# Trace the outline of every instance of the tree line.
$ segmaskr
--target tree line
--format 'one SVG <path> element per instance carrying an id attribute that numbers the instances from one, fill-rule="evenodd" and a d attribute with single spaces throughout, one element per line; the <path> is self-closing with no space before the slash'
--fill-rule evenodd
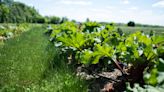
<path id="1" fill-rule="evenodd" d="M 61 23 L 65 21 L 68 21 L 68 18 L 64 17 L 62 18 L 54 16 L 47 16 L 45 17 L 39 14 L 39 12 L 33 7 L 28 6 L 23 3 L 19 2 L 15 2 L 14 0 L 0 0 L 0 23 L 51 23 L 56 24 Z"/>

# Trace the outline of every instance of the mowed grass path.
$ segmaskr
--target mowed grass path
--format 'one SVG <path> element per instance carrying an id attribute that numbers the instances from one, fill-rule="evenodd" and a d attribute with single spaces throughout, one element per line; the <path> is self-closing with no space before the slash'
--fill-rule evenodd
<path id="1" fill-rule="evenodd" d="M 58 50 L 55 49 L 53 45 L 49 42 L 47 37 L 44 34 L 44 32 L 45 28 L 41 27 L 34 27 L 29 30 L 29 31 L 24 33 L 20 36 L 9 40 L 5 42 L 4 46 L 0 46 L 0 92 L 86 92 L 87 87 L 84 82 L 79 79 L 73 74 L 71 69 L 64 63 L 64 59 L 58 54 Z"/>
<path id="2" fill-rule="evenodd" d="M 43 34 L 43 28 L 39 27 L 34 27 L 29 31 L 24 33 L 19 37 L 14 38 L 7 41 L 4 46 L 0 48 L 0 85 L 9 84 L 15 84 L 15 82 L 19 83 L 22 85 L 26 85 L 30 83 L 32 83 L 38 80 L 42 77 L 43 72 L 45 71 L 48 66 L 48 62 L 46 61 L 51 61 L 52 58 L 53 60 L 53 50 L 50 50 L 48 47 L 48 43 L 49 43 L 45 36 Z"/>

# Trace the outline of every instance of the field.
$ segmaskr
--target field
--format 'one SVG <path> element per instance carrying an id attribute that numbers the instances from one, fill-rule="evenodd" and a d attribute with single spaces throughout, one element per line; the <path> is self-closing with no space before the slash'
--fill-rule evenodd
<path id="1" fill-rule="evenodd" d="M 52 33 L 48 30 L 46 35 L 45 33 L 47 29 L 47 25 L 41 25 L 33 24 L 32 26 L 28 26 L 25 30 L 18 35 L 3 41 L 3 44 L 0 44 L 0 92 L 99 92 L 97 88 L 97 91 L 93 90 L 93 87 L 101 87 L 93 85 L 97 80 L 96 78 L 88 81 L 84 78 L 81 78 L 81 76 L 77 76 L 77 73 L 83 74 L 83 72 L 76 72 L 78 67 L 84 67 L 87 69 L 91 69 L 87 67 L 96 68 L 90 70 L 95 72 L 93 73 L 105 72 L 110 70 L 112 66 L 113 70 L 119 67 L 113 63 L 108 64 L 104 65 L 98 62 L 107 60 L 101 57 L 107 56 L 101 51 L 111 49 L 105 46 L 103 48 L 103 45 L 100 51 L 97 44 L 97 51 L 104 54 L 100 57 L 96 54 L 98 56 L 93 63 L 89 63 L 89 53 L 82 53 L 91 49 L 87 47 L 92 47 L 91 41 L 88 46 L 82 48 L 83 42 L 83 38 L 81 34 L 77 33 L 69 33 L 70 31 L 73 32 L 77 25 L 73 25 L 75 24 L 67 21 L 64 25 L 61 24 L 57 26 L 52 24 L 53 29 Z M 162 37 L 164 34 L 164 28 L 139 27 L 125 27 L 121 26 L 122 31 L 126 34 L 131 34 L 137 31 L 142 31 L 148 34 L 152 29 L 156 35 Z M 148 85 L 152 83 L 153 86 L 149 86 L 146 88 L 151 88 L 158 91 L 163 90 L 163 84 L 162 86 L 156 82 L 151 82 L 156 80 L 152 80 L 148 77 L 149 81 Z M 66 37 L 68 36 L 63 36 L 60 38 L 56 38 L 59 34 L 66 34 L 72 36 L 71 40 Z M 157 72 L 150 72 L 149 77 L 151 74 L 154 79 L 158 76 Z M 73 54 L 79 52 L 82 58 L 76 59 Z M 96 27 L 94 24 L 90 26 L 86 23 L 85 26 L 89 26 L 89 31 L 93 31 L 92 26 Z M 57 30 L 66 30 L 69 32 L 62 32 L 57 32 Z M 162 58 L 163 53 L 162 51 L 158 57 Z M 158 68 L 159 72 L 163 72 L 164 69 Z M 136 91 L 139 89 L 145 90 L 140 87 L 136 87 Z M 160 63 L 160 67 L 164 67 L 162 61 Z M 135 90 L 135 89 L 125 88 L 127 90 Z M 63 42 L 62 46 L 57 42 Z M 67 47 L 73 47 L 69 49 L 64 49 Z M 163 81 L 164 77 L 159 77 Z M 84 33 L 85 34 L 89 35 L 92 33 Z M 58 40 L 52 40 L 54 37 Z M 112 29 L 112 27 L 108 26 L 109 29 Z M 82 30 L 85 29 L 82 25 Z M 70 55 L 73 58 L 69 59 Z M 125 38 L 123 36 L 122 39 L 127 39 Z M 100 42 L 96 42 L 98 45 Z M 110 55 L 111 51 L 108 56 L 111 57 Z M 153 92 L 152 90 L 147 92 Z M 145 42 L 145 44 L 150 44 L 148 43 Z M 119 39 L 122 38 L 118 36 Z M 69 42 L 73 44 L 72 46 Z M 79 60 L 81 61 L 79 65 Z M 154 61 L 150 63 L 153 64 Z M 147 37 L 146 39 L 150 40 Z M 51 38 L 51 42 L 49 39 Z M 62 50 L 66 50 L 63 52 Z M 164 41 L 164 39 L 161 40 Z M 78 42 L 78 44 L 75 43 Z M 153 65 L 150 66 L 153 67 Z M 110 44 L 112 43 L 107 43 Z M 129 59 L 132 60 L 134 59 Z M 164 73 L 159 73 L 162 74 Z"/>
<path id="2" fill-rule="evenodd" d="M 117 26 L 116 29 L 119 28 L 120 28 L 125 32 L 131 34 L 129 33 L 133 33 L 137 31 L 142 31 L 148 34 L 151 32 L 149 31 L 154 31 L 156 35 L 164 35 L 164 27 L 135 27 L 121 26 Z"/>

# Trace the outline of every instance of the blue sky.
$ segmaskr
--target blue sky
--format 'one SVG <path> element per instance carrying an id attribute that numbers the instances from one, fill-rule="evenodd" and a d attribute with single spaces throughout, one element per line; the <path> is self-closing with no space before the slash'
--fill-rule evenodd
<path id="1" fill-rule="evenodd" d="M 85 21 L 87 17 L 88 18 L 91 20 L 99 21 L 112 22 L 119 22 L 126 23 L 131 20 L 136 22 L 138 23 L 149 24 L 153 24 L 164 25 L 164 0 L 16 0 L 14 1 L 18 1 L 26 3 L 28 5 L 33 6 L 43 15 L 53 15 L 61 17 L 66 17 L 80 21 Z"/>

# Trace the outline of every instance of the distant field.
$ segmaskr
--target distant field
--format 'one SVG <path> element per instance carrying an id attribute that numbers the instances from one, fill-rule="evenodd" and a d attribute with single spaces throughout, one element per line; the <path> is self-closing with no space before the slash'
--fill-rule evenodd
<path id="1" fill-rule="evenodd" d="M 121 28 L 123 32 L 125 32 L 129 34 L 129 33 L 133 33 L 137 31 L 143 31 L 145 33 L 150 33 L 148 32 L 153 31 L 157 34 L 155 35 L 164 35 L 164 27 L 133 27 L 121 26 L 117 26 L 116 29 L 119 28 Z"/>

